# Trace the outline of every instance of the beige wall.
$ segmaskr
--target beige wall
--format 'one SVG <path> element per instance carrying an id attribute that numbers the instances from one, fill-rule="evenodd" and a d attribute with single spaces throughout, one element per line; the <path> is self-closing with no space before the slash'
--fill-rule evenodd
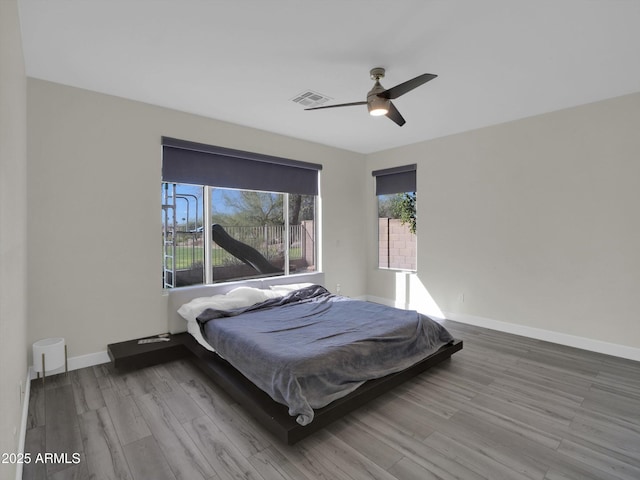
<path id="1" fill-rule="evenodd" d="M 487 318 L 510 324 L 640 348 L 640 327 L 633 316 L 635 287 L 640 279 L 638 189 L 640 138 L 635 131 L 640 119 L 640 93 L 365 156 L 287 137 L 38 80 L 28 80 L 28 123 L 29 341 L 58 334 L 67 337 L 71 357 L 103 350 L 107 343 L 166 331 L 166 303 L 158 282 L 160 217 L 159 211 L 160 139 L 162 135 L 303 160 L 322 163 L 322 255 L 327 287 L 352 296 L 368 295 L 397 303 L 445 312 L 455 318 Z M 377 269 L 376 216 L 371 170 L 412 163 L 418 163 L 418 274 L 409 277 Z"/>
<path id="2" fill-rule="evenodd" d="M 430 295 L 441 311 L 463 318 L 477 317 L 606 342 L 640 349 L 640 323 L 638 319 L 637 289 L 640 284 L 640 189 L 637 184 L 640 177 L 640 93 L 368 155 L 366 171 L 417 162 L 418 274 L 411 282 L 410 303 L 420 304 L 422 297 Z M 394 299 L 397 275 L 375 269 L 376 244 L 370 241 L 366 291 L 374 297 Z M 369 239 L 375 239 L 375 211 L 367 208 Z M 372 182 L 365 196 L 373 198 Z"/>
<path id="3" fill-rule="evenodd" d="M 26 338 L 27 320 L 26 297 L 26 200 L 26 81 L 20 34 L 17 4 L 15 0 L 1 0 L 0 5 L 0 453 L 16 453 L 19 447 L 19 430 L 22 411 L 20 390 L 24 390 L 27 368 L 27 343 Z M 16 465 L 2 463 L 0 467 L 0 479 L 14 478 Z"/>
<path id="4" fill-rule="evenodd" d="M 364 241 L 363 196 L 364 157 L 354 153 L 127 100 L 29 78 L 28 85 L 29 222 L 29 341 L 48 336 L 66 336 L 71 357 L 105 350 L 109 343 L 167 331 L 166 301 L 161 286 L 160 138 L 166 136 L 324 164 L 321 175 L 323 268 L 329 289 L 340 282 L 343 292 L 356 296 L 365 294 L 364 267 L 367 253 L 360 247 Z"/>

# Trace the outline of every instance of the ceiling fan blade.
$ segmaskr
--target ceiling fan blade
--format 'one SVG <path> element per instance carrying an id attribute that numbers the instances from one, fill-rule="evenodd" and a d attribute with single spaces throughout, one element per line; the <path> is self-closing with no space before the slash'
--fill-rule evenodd
<path id="1" fill-rule="evenodd" d="M 390 88 L 382 92 L 378 93 L 379 97 L 390 99 L 395 99 L 404 94 L 433 79 L 437 77 L 437 75 L 425 73 L 405 82 Z"/>
<path id="2" fill-rule="evenodd" d="M 389 109 L 387 114 L 385 115 L 393 121 L 399 126 L 403 126 L 406 122 L 405 120 L 397 109 L 393 104 L 392 102 L 389 102 Z"/>
<path id="3" fill-rule="evenodd" d="M 340 104 L 332 105 L 307 108 L 304 110 L 314 110 L 332 108 L 350 106 L 361 105 L 365 105 L 368 103 L 365 101 L 359 101 L 361 102 L 356 102 Z"/>

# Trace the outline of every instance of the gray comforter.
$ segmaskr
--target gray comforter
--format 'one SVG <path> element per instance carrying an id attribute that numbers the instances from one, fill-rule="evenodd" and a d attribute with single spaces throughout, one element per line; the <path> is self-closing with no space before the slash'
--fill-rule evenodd
<path id="1" fill-rule="evenodd" d="M 299 424 L 306 425 L 314 419 L 314 408 L 320 408 L 351 392 L 366 381 L 403 370 L 423 359 L 454 339 L 444 327 L 422 314 L 334 295 L 322 287 L 316 285 L 246 308 L 229 311 L 207 309 L 197 318 L 204 337 L 219 354 L 276 401 L 289 407 L 289 412 Z"/>

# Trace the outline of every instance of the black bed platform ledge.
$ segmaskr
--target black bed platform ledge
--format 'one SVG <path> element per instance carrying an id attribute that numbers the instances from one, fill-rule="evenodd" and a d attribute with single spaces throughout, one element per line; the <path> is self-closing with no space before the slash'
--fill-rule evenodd
<path id="1" fill-rule="evenodd" d="M 108 345 L 108 352 L 114 366 L 119 369 L 128 369 L 139 368 L 187 357 L 191 358 L 210 378 L 244 408 L 266 429 L 282 442 L 291 445 L 306 437 L 400 384 L 449 358 L 463 347 L 463 340 L 455 340 L 444 346 L 423 360 L 404 370 L 378 379 L 368 381 L 349 395 L 339 399 L 324 407 L 315 411 L 314 419 L 309 425 L 301 426 L 288 413 L 287 407 L 274 401 L 226 361 L 204 348 L 188 332 L 169 336 L 170 341 L 146 344 L 137 344 L 138 340 L 134 340 Z"/>

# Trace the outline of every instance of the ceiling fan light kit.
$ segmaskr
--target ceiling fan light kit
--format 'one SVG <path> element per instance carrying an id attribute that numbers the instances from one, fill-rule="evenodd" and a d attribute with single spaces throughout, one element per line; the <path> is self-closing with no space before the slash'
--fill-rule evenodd
<path id="1" fill-rule="evenodd" d="M 406 122 L 402 116 L 390 100 L 397 98 L 438 76 L 426 73 L 386 90 L 380 83 L 380 79 L 385 77 L 385 69 L 380 67 L 372 68 L 370 72 L 371 79 L 375 81 L 373 88 L 368 92 L 366 101 L 348 103 L 310 108 L 304 110 L 313 110 L 360 105 L 366 105 L 371 116 L 387 116 L 399 126 L 403 126 Z"/>
<path id="2" fill-rule="evenodd" d="M 367 102 L 369 112 L 371 116 L 382 116 L 387 114 L 389 110 L 389 105 L 390 101 L 386 99 L 378 98 L 380 97 L 376 97 L 371 99 L 371 100 Z"/>

